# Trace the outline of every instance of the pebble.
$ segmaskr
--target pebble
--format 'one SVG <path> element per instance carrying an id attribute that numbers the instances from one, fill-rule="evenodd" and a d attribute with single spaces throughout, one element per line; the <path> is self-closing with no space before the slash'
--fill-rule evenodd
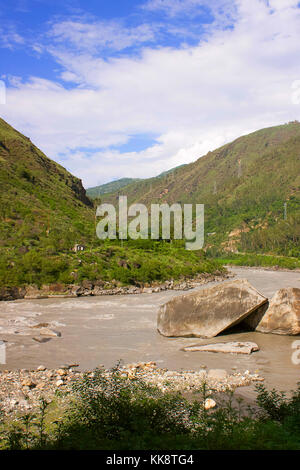
<path id="1" fill-rule="evenodd" d="M 23 380 L 21 383 L 22 386 L 25 387 L 33 388 L 36 387 L 36 382 L 35 384 L 32 380 L 28 379 L 29 380 Z"/>
<path id="2" fill-rule="evenodd" d="M 211 409 L 215 407 L 216 407 L 216 403 L 213 399 L 209 398 L 208 397 L 205 401 L 204 408 L 207 410 Z"/>
<path id="3" fill-rule="evenodd" d="M 228 373 L 222 369 L 212 369 L 208 371 L 201 369 L 197 371 L 189 370 L 182 370 L 178 371 L 159 368 L 154 361 L 128 364 L 120 369 L 121 375 L 126 378 L 140 378 L 149 384 L 155 385 L 164 392 L 181 391 L 199 392 L 204 381 L 207 385 L 207 393 L 209 397 L 216 392 L 223 392 L 227 390 L 234 390 L 238 387 L 250 385 L 251 383 L 265 380 L 257 374 L 252 374 L 248 371 Z M 3 370 L 0 375 L 0 401 L 4 406 L 4 412 L 8 414 L 20 412 L 24 412 L 29 409 L 36 409 L 39 405 L 39 398 L 42 396 L 51 402 L 57 389 L 61 387 L 67 391 L 71 391 L 73 382 L 83 376 L 83 372 L 75 371 L 61 367 L 57 369 L 48 369 L 42 365 L 31 371 L 25 369 L 14 371 Z M 112 372 L 103 368 L 104 374 L 107 378 Z M 94 371 L 87 371 L 90 377 L 94 376 Z M 207 401 L 206 406 L 212 407 L 212 401 Z"/>
<path id="4" fill-rule="evenodd" d="M 40 335 L 45 336 L 55 337 L 59 337 L 61 336 L 61 332 L 48 328 L 41 328 L 40 331 Z"/>
<path id="5" fill-rule="evenodd" d="M 37 383 L 36 388 L 40 390 L 45 388 L 46 386 L 46 384 L 42 382 L 38 384 Z"/>
<path id="6" fill-rule="evenodd" d="M 33 337 L 32 339 L 37 342 L 41 343 L 45 343 L 51 340 L 51 338 L 47 338 Z"/>

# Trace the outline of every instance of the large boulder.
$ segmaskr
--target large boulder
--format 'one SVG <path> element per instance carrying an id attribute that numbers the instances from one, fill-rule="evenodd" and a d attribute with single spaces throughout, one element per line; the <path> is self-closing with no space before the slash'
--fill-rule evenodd
<path id="1" fill-rule="evenodd" d="M 290 287 L 288 288 L 283 288 L 277 291 L 271 300 L 269 307 L 257 326 L 256 331 L 267 333 L 271 333 L 285 335 L 296 335 L 300 334 L 300 289 Z"/>
<path id="2" fill-rule="evenodd" d="M 246 279 L 242 279 L 221 283 L 214 286 L 176 297 L 160 307 L 157 319 L 157 328 L 161 335 L 175 337 L 179 336 L 188 337 L 201 337 L 210 338 L 217 335 L 226 329 L 235 325 L 257 310 L 262 305 L 267 303 L 267 299 L 258 292 Z"/>

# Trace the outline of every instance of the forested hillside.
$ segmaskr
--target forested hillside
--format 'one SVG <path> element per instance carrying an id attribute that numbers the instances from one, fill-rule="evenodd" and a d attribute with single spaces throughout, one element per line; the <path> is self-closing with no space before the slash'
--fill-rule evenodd
<path id="1" fill-rule="evenodd" d="M 222 250 L 233 252 L 237 250 L 276 254 L 290 256 L 300 256 L 300 122 L 291 123 L 261 130 L 242 137 L 200 158 L 193 163 L 184 166 L 160 178 L 152 178 L 128 185 L 125 189 L 104 197 L 102 201 L 111 201 L 116 203 L 119 194 L 127 195 L 129 202 L 140 202 L 149 205 L 153 203 L 205 203 L 205 217 L 206 247 L 212 254 Z"/>

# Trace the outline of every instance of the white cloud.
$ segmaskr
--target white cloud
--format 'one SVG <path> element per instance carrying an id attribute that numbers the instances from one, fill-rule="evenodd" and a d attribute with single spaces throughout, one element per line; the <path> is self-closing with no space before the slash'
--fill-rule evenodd
<path id="1" fill-rule="evenodd" d="M 293 105 L 291 84 L 300 77 L 300 66 L 297 60 L 300 53 L 300 10 L 294 8 L 296 2 L 289 1 L 288 6 L 283 8 L 283 1 L 244 0 L 236 0 L 237 14 L 234 28 L 210 30 L 209 34 L 195 46 L 187 46 L 177 49 L 167 47 L 142 49 L 139 56 L 104 59 L 95 55 L 100 39 L 92 35 L 85 40 L 92 44 L 77 51 L 51 47 L 50 52 L 63 69 L 62 78 L 71 82 L 74 88 L 34 77 L 27 83 L 16 82 L 14 87 L 8 87 L 7 105 L 1 107 L 2 116 L 27 135 L 51 157 L 59 161 L 90 186 L 122 176 L 149 177 L 179 164 L 189 162 L 240 135 L 268 126 L 286 122 L 300 117 L 300 106 Z M 144 151 L 123 153 L 109 147 L 126 143 L 132 134 L 158 135 L 157 142 Z M 75 45 L 78 37 L 72 40 Z"/>
<path id="2" fill-rule="evenodd" d="M 110 49 L 119 51 L 134 45 L 136 46 L 142 43 L 155 40 L 155 28 L 148 24 L 142 24 L 135 27 L 126 27 L 119 21 L 95 21 L 88 23 L 78 20 L 73 19 L 54 24 L 49 32 L 49 37 L 54 38 L 57 43 L 69 44 L 76 47 L 77 50 L 88 50 L 91 54 L 104 49 Z"/>
<path id="3" fill-rule="evenodd" d="M 229 0 L 149 0 L 144 4 L 142 6 L 143 9 L 151 11 L 162 11 L 170 16 L 183 15 L 181 14 L 194 15 L 200 12 L 203 7 L 213 9 L 214 11 L 222 9 L 226 7 L 228 9 L 233 2 Z"/>
<path id="4" fill-rule="evenodd" d="M 17 33 L 13 27 L 7 25 L 5 28 L 0 26 L 0 47 L 8 48 L 9 49 L 13 49 L 17 46 L 23 44 L 24 44 L 24 39 L 21 35 Z"/>
<path id="5" fill-rule="evenodd" d="M 269 0 L 269 3 L 270 7 L 278 10 L 281 9 L 287 9 L 291 7 L 298 7 L 296 6 L 300 3 L 299 2 L 298 0 Z"/>

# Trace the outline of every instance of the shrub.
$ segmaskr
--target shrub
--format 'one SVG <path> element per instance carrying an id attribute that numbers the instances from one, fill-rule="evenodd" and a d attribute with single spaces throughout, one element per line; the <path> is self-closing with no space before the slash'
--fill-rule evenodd
<path id="1" fill-rule="evenodd" d="M 149 449 L 165 450 L 172 449 L 190 450 L 197 449 L 300 449 L 300 385 L 290 398 L 275 390 L 269 391 L 262 385 L 257 388 L 257 397 L 258 411 L 244 408 L 240 400 L 233 406 L 233 392 L 228 392 L 223 400 L 219 396 L 217 409 L 205 410 L 204 403 L 207 396 L 207 388 L 205 383 L 200 387 L 194 400 L 184 398 L 181 393 L 164 392 L 138 378 L 127 378 L 117 364 L 110 374 L 100 368 L 86 374 L 75 383 L 69 403 L 65 412 L 60 412 L 59 418 L 46 424 L 46 413 L 49 403 L 41 399 L 39 412 L 24 415 L 14 422 L 6 422 L 2 428 L 2 448 L 11 449 L 102 449 L 128 450 Z"/>

